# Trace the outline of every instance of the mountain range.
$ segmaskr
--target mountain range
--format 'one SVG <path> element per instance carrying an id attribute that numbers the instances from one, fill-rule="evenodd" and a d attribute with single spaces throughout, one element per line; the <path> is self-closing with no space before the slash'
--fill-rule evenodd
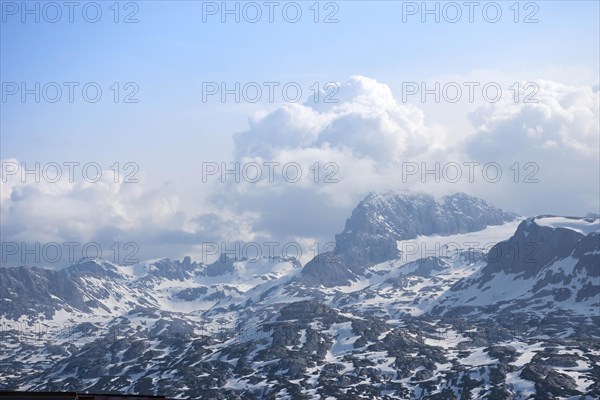
<path id="1" fill-rule="evenodd" d="M 303 266 L 295 257 L 234 259 L 224 255 L 213 263 L 199 263 L 186 256 L 183 260 L 159 259 L 123 266 L 101 259 L 84 259 L 62 270 L 25 266 L 0 268 L 0 296 L 1 350 L 0 389 L 161 394 L 172 398 L 217 399 L 600 399 L 600 220 L 596 214 L 580 217 L 548 215 L 525 217 L 500 210 L 484 200 L 460 193 L 437 199 L 429 195 L 393 191 L 369 194 L 352 212 L 332 251 L 320 254 Z"/>

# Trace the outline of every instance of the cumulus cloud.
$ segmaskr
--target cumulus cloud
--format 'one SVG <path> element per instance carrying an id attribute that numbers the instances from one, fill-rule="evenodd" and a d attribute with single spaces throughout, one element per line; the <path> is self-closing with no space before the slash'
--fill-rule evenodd
<path id="1" fill-rule="evenodd" d="M 476 128 L 467 146 L 468 153 L 474 155 L 504 157 L 516 154 L 534 156 L 553 153 L 558 154 L 588 156 L 597 156 L 599 151 L 599 111 L 598 93 L 591 87 L 584 86 L 578 87 L 564 85 L 556 82 L 541 80 L 537 82 L 539 90 L 535 97 L 539 102 L 504 102 L 481 107 L 469 115 L 470 119 Z"/>
<path id="2" fill-rule="evenodd" d="M 484 197 L 501 206 L 524 214 L 549 212 L 580 213 L 582 208 L 597 209 L 598 156 L 598 93 L 592 87 L 566 85 L 551 81 L 537 80 L 536 104 L 522 101 L 530 91 L 521 91 L 518 103 L 512 97 L 478 107 L 467 116 L 472 126 L 471 132 L 457 134 L 451 128 L 427 124 L 423 111 L 414 105 L 399 103 L 388 86 L 366 77 L 356 76 L 339 86 L 338 103 L 315 103 L 312 98 L 303 105 L 285 105 L 271 113 L 251 121 L 247 130 L 235 135 L 236 159 L 245 162 L 275 161 L 282 164 L 296 162 L 302 165 L 305 172 L 315 163 L 334 163 L 338 169 L 335 175 L 338 181 L 333 184 L 313 182 L 313 174 L 307 173 L 303 180 L 292 185 L 280 179 L 268 185 L 242 183 L 225 186 L 223 197 L 236 198 L 235 192 L 244 197 L 237 205 L 240 210 L 250 208 L 259 215 L 258 226 L 281 234 L 301 232 L 306 235 L 339 231 L 351 209 L 368 191 L 392 189 L 418 190 L 440 195 L 461 191 Z M 458 181 L 446 178 L 443 168 L 454 162 L 461 167 L 461 177 Z M 571 208 L 563 206 L 567 198 L 576 198 L 581 201 Z M 486 169 L 487 165 L 499 167 L 503 178 L 495 180 L 494 169 Z M 437 167 L 440 172 L 426 174 Z M 547 198 L 551 192 L 553 200 Z"/>
<path id="3" fill-rule="evenodd" d="M 341 230 L 352 209 L 368 192 L 392 189 L 408 189 L 440 195 L 462 191 L 485 198 L 497 206 L 526 215 L 544 213 L 580 214 L 598 210 L 599 153 L 598 90 L 590 86 L 574 86 L 539 80 L 538 103 L 503 101 L 478 107 L 467 116 L 473 128 L 468 132 L 453 133 L 453 126 L 440 126 L 429 123 L 422 109 L 414 105 L 400 103 L 387 85 L 362 76 L 354 76 L 340 86 L 334 103 L 315 102 L 313 97 L 303 104 L 288 104 L 249 119 L 247 130 L 234 134 L 234 151 L 230 163 L 238 163 L 242 177 L 237 181 L 230 175 L 215 174 L 202 188 L 209 191 L 206 201 L 194 210 L 183 209 L 176 189 L 167 185 L 149 184 L 144 179 L 138 184 L 113 183 L 109 174 L 100 182 L 92 184 L 84 182 L 24 183 L 12 176 L 1 188 L 3 240 L 29 241 L 101 240 L 105 242 L 133 240 L 139 242 L 141 257 L 199 255 L 202 242 L 292 241 L 307 245 L 318 241 L 322 246 Z M 463 177 L 459 181 L 439 180 L 431 173 L 423 175 L 423 169 L 434 170 L 436 163 L 442 167 L 450 162 L 461 164 Z M 497 182 L 484 181 L 482 165 L 496 162 L 503 170 L 503 179 Z M 534 162 L 539 168 L 534 177 L 538 183 L 524 183 L 527 162 Z M 467 179 L 464 162 L 476 162 L 473 181 Z M 261 178 L 255 181 L 256 169 L 243 170 L 243 165 L 259 166 Z M 518 181 L 509 168 L 519 162 Z"/>
<path id="4" fill-rule="evenodd" d="M 519 201 L 524 210 L 531 212 L 565 213 L 582 214 L 584 210 L 599 210 L 600 131 L 599 98 L 597 90 L 590 86 L 570 86 L 551 81 L 538 80 L 539 91 L 536 96 L 539 102 L 527 103 L 503 102 L 480 107 L 468 116 L 475 128 L 464 144 L 464 153 L 474 160 L 497 160 L 506 164 L 520 162 L 521 167 L 528 162 L 534 162 L 539 170 L 536 174 L 537 183 L 513 186 L 516 191 L 500 194 L 508 201 L 511 197 L 516 209 Z M 526 173 L 532 173 L 533 169 L 521 170 L 520 182 Z"/>
<path id="5" fill-rule="evenodd" d="M 444 133 L 439 130 L 426 126 L 422 110 L 410 104 L 399 104 L 388 86 L 366 77 L 354 76 L 340 86 L 333 103 L 314 101 L 313 97 L 303 104 L 286 104 L 270 113 L 250 119 L 248 129 L 234 135 L 235 161 L 242 165 L 276 163 L 274 181 L 264 178 L 267 169 L 263 166 L 263 178 L 258 182 L 230 182 L 217 186 L 212 199 L 224 200 L 237 211 L 253 211 L 258 217 L 254 228 L 283 240 L 330 240 L 334 233 L 340 231 L 350 211 L 362 197 L 370 191 L 399 187 L 402 183 L 399 179 L 399 164 L 404 160 L 424 159 L 441 153 Z M 290 179 L 283 167 L 296 164 L 302 175 L 298 180 Z"/>
<path id="6" fill-rule="evenodd" d="M 159 229 L 181 223 L 182 214 L 178 209 L 178 199 L 165 188 L 150 189 L 138 183 L 115 183 L 112 171 L 104 170 L 98 182 L 81 179 L 70 181 L 64 176 L 57 182 L 42 177 L 37 183 L 34 176 L 21 176 L 22 164 L 14 159 L 1 161 L 5 165 L 9 163 L 19 167 L 16 174 L 4 174 L 1 194 L 3 222 L 3 231 L 17 240 L 50 241 L 63 240 L 92 240 L 97 230 L 108 227 L 125 231 L 139 228 L 145 224 Z M 28 169 L 33 168 L 25 164 Z"/>
<path id="7" fill-rule="evenodd" d="M 389 87 L 372 79 L 360 76 L 354 76 L 340 86 L 336 99 L 337 103 L 315 103 L 313 98 L 301 105 L 286 105 L 259 119 L 251 119 L 248 130 L 234 135 L 236 159 L 243 162 L 254 162 L 274 161 L 283 164 L 296 162 L 303 166 L 304 178 L 298 185 L 311 186 L 316 192 L 335 194 L 331 200 L 339 203 L 349 198 L 354 199 L 356 194 L 377 186 L 377 180 L 389 181 L 388 172 L 404 160 L 422 158 L 440 151 L 443 143 L 443 132 L 425 125 L 423 111 L 410 104 L 400 104 L 394 97 Z M 329 167 L 329 173 L 340 181 L 333 185 L 309 185 L 316 180 L 313 171 L 308 168 L 315 163 L 334 163 L 339 170 L 333 173 L 333 167 Z M 372 180 L 379 174 L 385 175 L 378 179 Z"/>
<path id="8" fill-rule="evenodd" d="M 119 262 L 123 261 L 126 255 L 131 255 L 127 261 L 167 256 L 178 257 L 202 248 L 203 244 L 227 240 L 248 239 L 254 219 L 251 214 L 243 213 L 234 216 L 226 212 L 215 212 L 206 206 L 206 213 L 194 214 L 182 208 L 178 197 L 170 184 L 152 185 L 143 177 L 136 183 L 115 182 L 113 171 L 105 169 L 98 181 L 82 178 L 70 180 L 66 175 L 59 179 L 21 175 L 23 166 L 32 171 L 33 166 L 14 159 L 2 160 L 3 170 L 0 198 L 2 222 L 2 264 L 45 264 L 54 259 L 54 253 L 46 258 L 44 251 L 35 248 L 58 244 L 64 254 L 51 263 L 61 266 L 85 256 L 95 256 L 99 248 L 104 257 Z M 85 245 L 94 245 L 90 253 L 82 251 Z M 77 243 L 70 247 L 64 243 Z M 34 249 L 28 256 L 27 249 Z M 119 247 L 121 255 L 114 249 Z"/>
<path id="9" fill-rule="evenodd" d="M 247 131 L 235 135 L 236 154 L 238 158 L 249 157 L 273 157 L 283 150 L 308 150 L 321 149 L 326 153 L 331 149 L 340 152 L 348 151 L 358 158 L 363 157 L 377 159 L 383 162 L 395 162 L 408 155 L 412 156 L 427 152 L 435 143 L 435 133 L 424 126 L 424 116 L 422 110 L 410 104 L 400 104 L 394 97 L 389 87 L 372 79 L 360 76 L 355 76 L 339 86 L 339 90 L 333 99 L 338 103 L 315 103 L 313 97 L 303 105 L 288 104 L 261 118 L 251 120 Z"/>

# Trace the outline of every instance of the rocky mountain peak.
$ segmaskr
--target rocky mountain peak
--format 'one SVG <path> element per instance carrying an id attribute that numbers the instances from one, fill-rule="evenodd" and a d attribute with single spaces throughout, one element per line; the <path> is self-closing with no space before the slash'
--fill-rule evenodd
<path id="1" fill-rule="evenodd" d="M 482 230 L 491 225 L 499 225 L 515 219 L 517 214 L 506 212 L 491 205 L 484 200 L 462 193 L 450 195 L 437 200 L 432 195 L 399 191 L 389 191 L 382 193 L 370 193 L 352 212 L 342 233 L 336 235 L 336 246 L 333 253 L 340 261 L 334 265 L 322 266 L 325 276 L 336 276 L 335 282 L 339 283 L 339 277 L 361 273 L 365 267 L 400 257 L 396 241 L 413 239 L 422 235 L 436 235 L 445 236 Z M 309 264 L 306 273 L 313 278 L 318 269 L 318 260 Z M 339 268 L 347 268 L 351 274 L 342 273 Z M 328 285 L 334 282 L 323 282 Z"/>

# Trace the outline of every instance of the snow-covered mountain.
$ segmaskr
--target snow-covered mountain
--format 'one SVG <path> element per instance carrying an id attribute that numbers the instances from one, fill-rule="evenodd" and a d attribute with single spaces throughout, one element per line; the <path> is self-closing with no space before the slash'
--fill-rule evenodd
<path id="1" fill-rule="evenodd" d="M 505 212 L 492 206 L 483 200 L 462 193 L 446 196 L 437 201 L 432 196 L 390 191 L 384 194 L 372 193 L 359 203 L 346 223 L 344 231 L 336 237 L 336 253 L 349 267 L 361 267 L 397 258 L 399 254 L 395 241 L 413 239 L 420 235 L 439 235 L 444 236 L 481 230 L 491 225 L 499 225 L 515 219 L 515 214 Z"/>
<path id="2" fill-rule="evenodd" d="M 0 291 L 2 347 L 1 389 L 104 391 L 165 394 L 176 398 L 241 399 L 389 399 L 396 398 L 455 399 L 598 398 L 600 394 L 600 219 L 546 216 L 525 219 L 498 209 L 479 199 L 461 193 L 436 200 L 430 196 L 397 192 L 369 195 L 353 212 L 331 253 L 321 254 L 302 267 L 294 258 L 231 259 L 224 257 L 209 265 L 190 260 L 158 259 L 124 267 L 99 259 L 86 259 L 58 272 L 34 267 L 0 268 Z"/>
<path id="3" fill-rule="evenodd" d="M 83 259 L 73 265 L 62 270 L 56 271 L 34 267 L 0 268 L 2 318 L 9 320 L 53 320 L 57 315 L 84 315 L 114 317 L 138 308 L 154 308 L 171 312 L 193 311 L 205 311 L 220 304 L 221 300 L 245 302 L 248 298 L 244 295 L 257 287 L 268 286 L 268 282 L 300 273 L 301 264 L 295 258 L 265 258 L 257 260 L 232 260 L 224 255 L 211 264 L 199 264 L 186 257 L 182 261 L 165 259 L 152 260 L 129 266 L 122 266 L 100 259 Z"/>
<path id="4" fill-rule="evenodd" d="M 593 315 L 600 310 L 600 281 L 599 255 L 600 228 L 598 219 L 548 216 L 526 219 L 520 224 L 512 237 L 495 245 L 488 253 L 486 265 L 477 272 L 453 286 L 436 305 L 435 313 L 459 312 L 463 314 L 479 310 L 495 314 L 542 310 L 544 314 L 554 311 L 577 312 L 583 315 Z"/>
<path id="5" fill-rule="evenodd" d="M 303 274 L 313 281 L 326 286 L 333 286 L 346 283 L 365 272 L 365 267 L 394 259 L 401 258 L 402 250 L 396 242 L 432 235 L 442 236 L 479 231 L 489 226 L 499 225 L 515 220 L 516 214 L 504 212 L 492 206 L 483 200 L 461 193 L 443 197 L 438 201 L 429 195 L 390 191 L 382 194 L 370 193 L 353 211 L 351 217 L 347 220 L 344 231 L 335 238 L 336 246 L 332 253 L 319 255 L 307 265 Z"/>

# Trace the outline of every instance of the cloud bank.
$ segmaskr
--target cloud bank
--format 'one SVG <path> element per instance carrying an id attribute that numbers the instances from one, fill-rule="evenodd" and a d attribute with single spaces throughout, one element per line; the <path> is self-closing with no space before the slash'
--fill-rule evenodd
<path id="1" fill-rule="evenodd" d="M 505 100 L 491 104 L 481 104 L 467 115 L 472 128 L 467 134 L 454 132 L 452 127 L 429 123 L 423 110 L 415 105 L 400 102 L 387 85 L 367 77 L 353 76 L 339 87 L 336 103 L 314 102 L 313 98 L 302 104 L 286 104 L 270 112 L 250 118 L 245 131 L 234 134 L 234 154 L 228 162 L 262 167 L 262 178 L 233 180 L 231 175 L 214 174 L 202 189 L 210 192 L 200 210 L 184 210 L 175 188 L 168 184 L 114 183 L 108 177 L 96 183 L 80 182 L 22 182 L 17 175 L 4 177 L 1 194 L 2 231 L 3 241 L 28 242 L 69 241 L 140 242 L 140 258 L 197 254 L 201 243 L 207 241 L 295 241 L 306 244 L 316 240 L 324 243 L 343 228 L 343 223 L 356 203 L 370 191 L 393 189 L 415 190 L 440 195 L 462 191 L 482 197 L 503 208 L 525 214 L 540 213 L 581 214 L 599 209 L 599 100 L 597 86 L 572 86 L 540 79 L 536 104 Z M 267 164 L 274 169 L 273 179 L 266 179 Z M 283 167 L 292 164 L 293 178 L 283 172 Z M 493 178 L 498 166 L 503 176 L 495 182 Z M 460 169 L 460 179 L 456 179 L 457 165 Z"/>

